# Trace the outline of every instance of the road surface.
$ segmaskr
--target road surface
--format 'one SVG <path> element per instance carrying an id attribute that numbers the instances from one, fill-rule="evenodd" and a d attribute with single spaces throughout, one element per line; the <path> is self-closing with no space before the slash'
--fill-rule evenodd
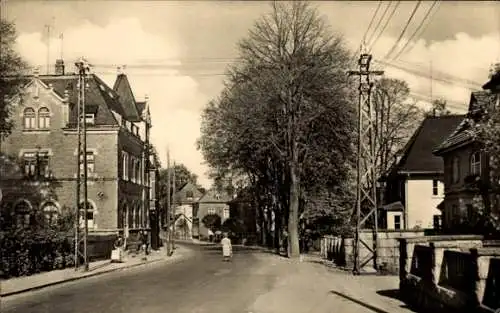
<path id="1" fill-rule="evenodd" d="M 319 282 L 320 276 L 314 277 L 312 283 L 303 277 L 291 275 L 295 270 L 276 256 L 244 248 L 235 247 L 233 262 L 222 262 L 220 247 L 200 246 L 193 246 L 194 252 L 191 257 L 178 263 L 171 264 L 159 262 L 118 272 L 114 272 L 19 295 L 1 299 L 1 313 L 17 312 L 22 313 L 159 313 L 279 313 L 339 313 L 343 312 L 364 313 L 379 312 L 345 299 L 331 295 L 328 288 L 314 289 L 314 281 Z"/>

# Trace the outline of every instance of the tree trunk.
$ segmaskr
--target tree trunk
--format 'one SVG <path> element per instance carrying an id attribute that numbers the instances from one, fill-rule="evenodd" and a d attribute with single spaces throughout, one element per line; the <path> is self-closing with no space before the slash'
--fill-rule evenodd
<path id="1" fill-rule="evenodd" d="M 296 258 L 300 257 L 299 235 L 298 232 L 298 221 L 299 217 L 298 213 L 299 209 L 299 178 L 297 174 L 297 168 L 296 163 L 292 161 L 290 165 L 290 200 L 289 207 L 288 232 L 288 254 L 289 258 Z"/>

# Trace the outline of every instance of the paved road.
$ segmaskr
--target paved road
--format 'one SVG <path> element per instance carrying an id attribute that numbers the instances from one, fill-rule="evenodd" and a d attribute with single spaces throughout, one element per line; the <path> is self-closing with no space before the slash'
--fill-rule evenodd
<path id="1" fill-rule="evenodd" d="M 27 295 L 16 296 L 1 300 L 1 312 L 44 313 L 54 312 L 63 313 L 81 313 L 85 312 L 100 313 L 157 313 L 200 313 L 204 312 L 233 313 L 246 312 L 245 310 L 257 297 L 272 288 L 277 273 L 263 266 L 263 261 L 256 257 L 257 252 L 241 248 L 236 248 L 233 263 L 221 262 L 220 250 L 213 247 L 194 246 L 195 252 L 193 256 L 177 264 L 152 264 L 140 268 L 106 274 L 31 293 Z"/>
<path id="2" fill-rule="evenodd" d="M 119 272 L 114 272 L 0 300 L 1 313 L 23 313 L 150 313 L 276 313 L 338 313 L 344 312 L 361 313 L 394 313 L 411 312 L 397 303 L 391 303 L 387 307 L 387 302 L 370 289 L 366 280 L 356 279 L 344 273 L 331 273 L 323 266 L 306 262 L 298 264 L 276 256 L 240 247 L 234 247 L 234 258 L 232 263 L 222 262 L 220 248 L 207 246 L 191 246 L 194 251 L 189 258 L 177 263 L 170 264 L 159 262 Z M 386 308 L 380 311 L 370 305 L 381 305 Z M 355 298 L 345 295 L 353 292 L 357 294 Z"/>

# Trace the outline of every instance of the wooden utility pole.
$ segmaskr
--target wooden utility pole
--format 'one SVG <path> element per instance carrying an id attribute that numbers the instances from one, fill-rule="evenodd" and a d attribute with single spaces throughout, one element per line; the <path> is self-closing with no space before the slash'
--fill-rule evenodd
<path id="1" fill-rule="evenodd" d="M 371 102 L 371 91 L 374 84 L 370 81 L 371 75 L 383 75 L 384 71 L 371 71 L 369 66 L 373 56 L 366 53 L 362 53 L 359 59 L 359 70 L 353 71 L 349 71 L 349 75 L 355 75 L 359 77 L 358 129 L 357 170 L 356 223 L 356 228 L 354 246 L 354 266 L 353 273 L 356 275 L 360 274 L 360 270 L 372 259 L 375 270 L 378 270 L 377 261 L 377 234 L 378 230 L 377 179 L 375 175 L 376 156 L 375 149 L 375 131 L 374 126 L 376 118 L 376 114 Z M 360 236 L 360 232 L 370 217 L 372 217 L 373 237 L 373 242 L 372 249 Z M 360 259 L 360 244 L 363 244 L 370 252 L 368 257 L 362 261 Z"/>
<path id="2" fill-rule="evenodd" d="M 175 205 L 176 186 L 175 179 L 176 181 L 175 166 L 176 168 L 175 160 L 173 161 L 172 176 L 173 176 L 172 183 L 172 210 L 173 214 L 172 231 L 172 250 L 175 250 L 175 232 L 176 214 L 176 203 Z"/>
<path id="3" fill-rule="evenodd" d="M 170 228 L 171 226 L 171 185 L 170 162 L 170 155 L 168 147 L 167 150 L 167 184 L 166 207 L 166 224 L 165 222 L 166 228 L 167 250 L 167 254 L 169 257 L 172 253 L 171 245 L 172 243 L 172 232 Z"/>

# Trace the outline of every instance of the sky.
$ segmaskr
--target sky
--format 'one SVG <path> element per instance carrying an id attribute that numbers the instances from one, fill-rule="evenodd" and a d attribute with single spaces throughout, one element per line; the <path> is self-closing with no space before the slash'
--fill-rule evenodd
<path id="1" fill-rule="evenodd" d="M 18 32 L 17 48 L 23 57 L 33 65 L 40 66 L 43 74 L 47 63 L 47 50 L 51 72 L 56 59 L 62 56 L 68 67 L 82 55 L 94 66 L 92 70 L 111 86 L 115 81 L 118 66 L 124 66 L 137 99 L 142 100 L 147 93 L 150 100 L 153 127 L 151 136 L 164 166 L 166 163 L 166 151 L 168 146 L 172 159 L 185 165 L 199 176 L 199 183 L 208 188 L 211 183 L 207 176 L 208 168 L 195 144 L 200 134 L 200 114 L 207 103 L 219 95 L 223 87 L 225 68 L 238 57 L 237 42 L 247 36 L 249 30 L 260 16 L 269 12 L 271 8 L 267 2 L 234 1 L 20 1 L 6 0 L 1 15 L 15 22 Z M 490 64 L 500 61 L 500 3 L 482 1 L 438 2 L 431 12 L 429 18 L 418 28 L 434 1 L 421 1 L 405 32 L 401 34 L 418 1 L 401 1 L 397 7 L 396 1 L 382 1 L 365 41 L 375 60 L 383 61 L 373 63 L 374 68 L 384 70 L 386 77 L 403 79 L 408 82 L 415 100 L 421 107 L 428 107 L 431 99 L 442 98 L 448 101 L 450 110 L 455 113 L 465 113 L 472 89 L 478 89 L 487 81 Z M 330 26 L 331 31 L 343 36 L 348 48 L 358 52 L 363 37 L 378 6 L 379 1 L 322 1 L 313 3 Z M 396 51 L 409 43 L 404 53 L 385 56 L 400 36 Z M 381 23 L 377 23 L 389 4 L 387 14 Z M 396 12 L 389 21 L 389 14 L 394 7 Z M 381 32 L 387 19 L 387 27 Z M 45 25 L 51 26 L 48 33 Z"/>

